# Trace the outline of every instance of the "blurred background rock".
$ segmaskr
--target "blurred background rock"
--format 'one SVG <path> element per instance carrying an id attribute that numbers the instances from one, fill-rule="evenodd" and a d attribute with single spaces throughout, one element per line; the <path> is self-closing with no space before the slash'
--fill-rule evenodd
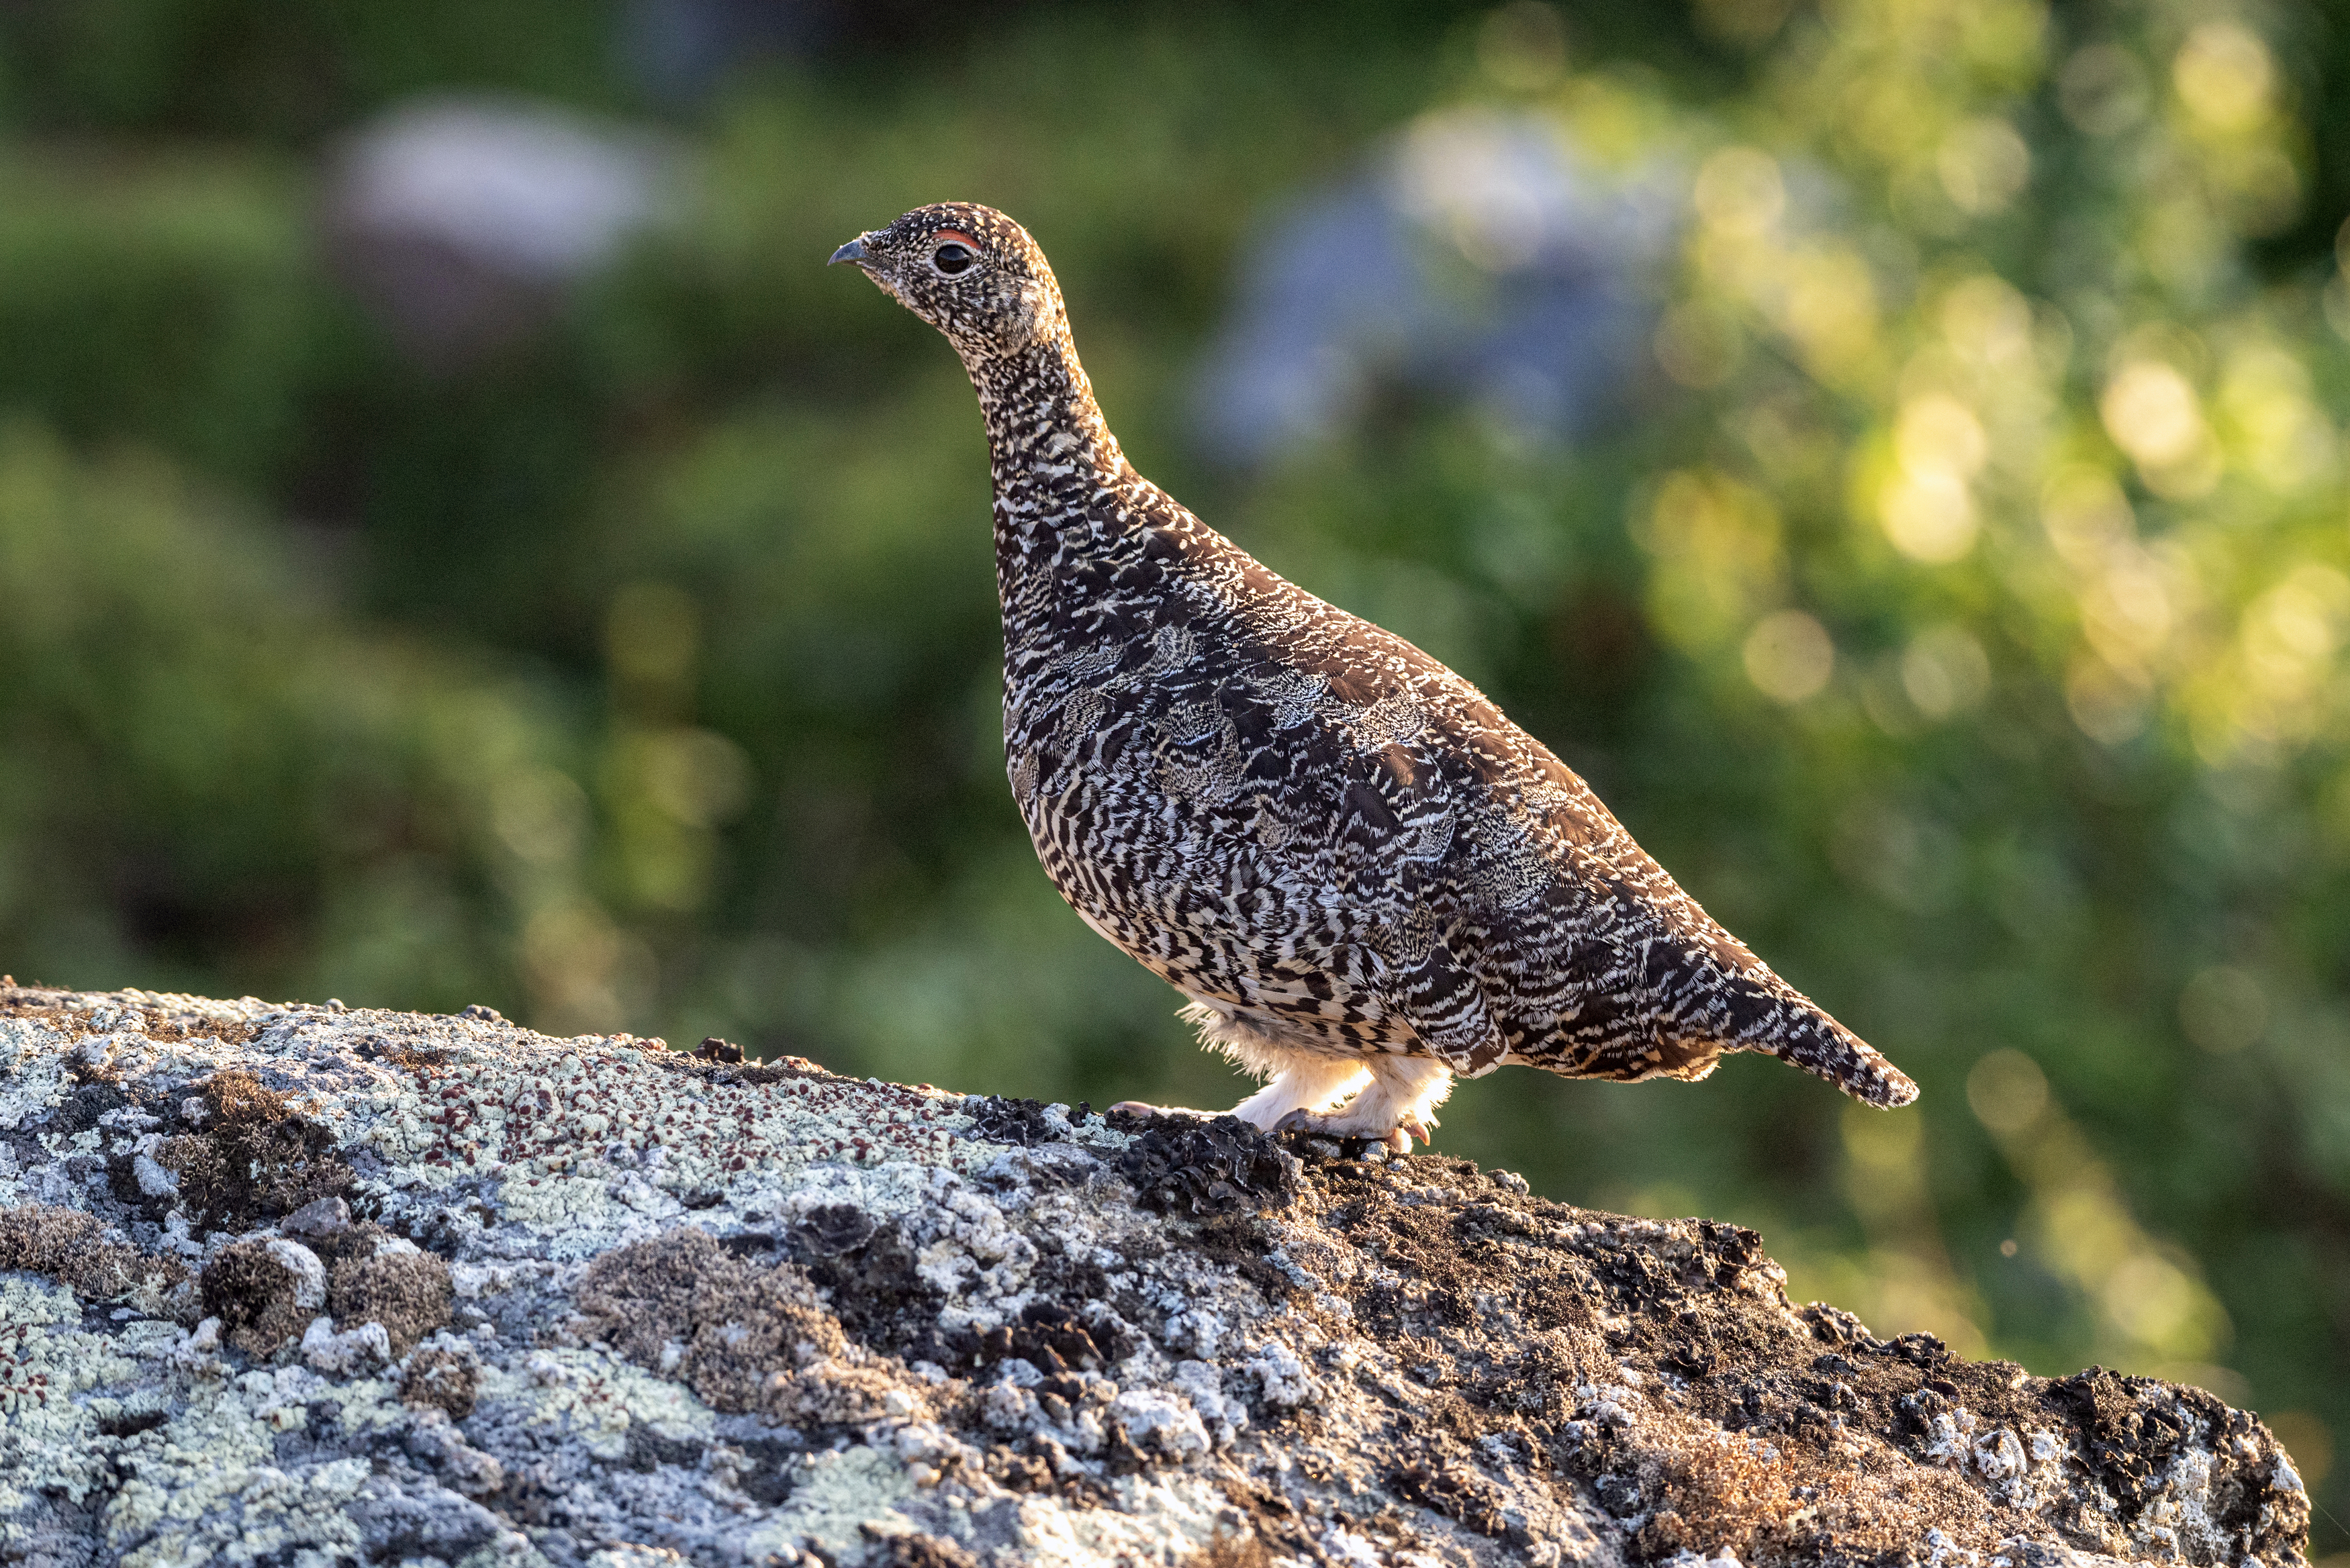
<path id="1" fill-rule="evenodd" d="M 821 261 L 840 240 L 923 200 L 971 196 L 1018 214 L 1054 254 L 1102 399 L 1138 463 L 1281 571 L 1423 642 L 1555 746 L 1725 923 L 1921 1080 L 1917 1113 L 1874 1115 L 1763 1063 L 1732 1060 L 1704 1087 L 1577 1085 L 1520 1071 L 1462 1087 L 1441 1140 L 1575 1201 L 1754 1224 L 1809 1294 L 2051 1373 L 2094 1362 L 2199 1380 L 2271 1416 L 2334 1515 L 2350 1515 L 2335 1438 L 2350 1438 L 2350 298 L 2334 243 L 2350 198 L 2350 33 L 2316 3 L 1718 0 L 1669 7 L 899 5 L 440 0 L 16 0 L 0 16 L 0 959 L 18 978 L 447 1009 L 479 1001 L 548 1030 L 718 1034 L 858 1072 L 1046 1097 L 1230 1103 L 1239 1087 L 1172 1020 L 1171 994 L 1067 916 L 1035 866 L 1002 780 L 984 452 L 968 387 L 930 331 Z"/>

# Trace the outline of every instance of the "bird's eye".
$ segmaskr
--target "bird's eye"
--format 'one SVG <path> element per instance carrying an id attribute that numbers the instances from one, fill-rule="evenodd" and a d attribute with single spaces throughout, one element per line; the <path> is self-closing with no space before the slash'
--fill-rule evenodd
<path id="1" fill-rule="evenodd" d="M 975 253 L 963 244 L 950 241 L 938 246 L 931 254 L 931 264 L 939 273 L 951 276 L 959 275 L 969 269 L 978 260 Z"/>

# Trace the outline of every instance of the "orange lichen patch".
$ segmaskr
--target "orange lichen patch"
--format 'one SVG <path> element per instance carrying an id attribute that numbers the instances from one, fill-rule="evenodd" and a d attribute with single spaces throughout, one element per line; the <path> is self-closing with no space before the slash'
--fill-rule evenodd
<path id="1" fill-rule="evenodd" d="M 1904 1545 L 1938 1528 L 1953 1544 L 1976 1549 L 1995 1549 L 2000 1536 L 1987 1526 L 1981 1495 L 1953 1474 L 1919 1466 L 1891 1451 L 1877 1454 L 1876 1463 L 1833 1458 L 1808 1444 L 1736 1436 L 1677 1415 L 1651 1413 L 1648 1431 L 1666 1441 L 1639 1462 L 1643 1480 L 1674 1502 L 1653 1515 L 1639 1533 L 1642 1550 L 1661 1558 L 1687 1549 L 1710 1558 L 1725 1552 L 1754 1564 L 1815 1561 L 1826 1550 L 1860 1558 L 1898 1556 Z"/>
<path id="2" fill-rule="evenodd" d="M 472 1413 L 477 1396 L 480 1378 L 479 1364 L 467 1355 L 443 1349 L 422 1349 L 409 1357 L 401 1377 L 399 1393 L 402 1402 L 412 1407 L 440 1408 L 453 1420 L 463 1420 Z"/>
<path id="3" fill-rule="evenodd" d="M 755 1411 L 798 1422 L 837 1425 L 870 1420 L 885 1412 L 887 1393 L 904 1383 L 904 1373 L 884 1372 L 868 1353 L 850 1343 L 837 1318 L 821 1303 L 805 1272 L 790 1262 L 761 1267 L 727 1254 L 705 1232 L 689 1227 L 608 1253 L 588 1267 L 576 1296 L 581 1309 L 620 1354 L 645 1366 L 666 1369 L 663 1354 L 673 1345 L 683 1348 L 673 1373 L 713 1408 L 728 1412 Z"/>
<path id="4" fill-rule="evenodd" d="M 1228 1535 L 1220 1530 L 1207 1545 L 1189 1559 L 1184 1568 L 1274 1568 L 1275 1559 L 1262 1539 L 1253 1533 L 1241 1536 Z"/>
<path id="5" fill-rule="evenodd" d="M 276 1219 L 317 1199 L 341 1192 L 351 1181 L 350 1168 L 335 1154 L 333 1135 L 247 1071 L 229 1070 L 214 1074 L 199 1091 L 207 1114 L 203 1133 L 163 1139 L 155 1153 L 158 1163 L 180 1175 L 182 1198 L 197 1222 L 209 1229 L 244 1230 L 256 1221 Z"/>
<path id="6" fill-rule="evenodd" d="M 153 1311 L 187 1278 L 187 1269 L 174 1259 L 148 1256 L 129 1246 L 104 1239 L 104 1226 L 92 1215 L 79 1210 L 32 1203 L 0 1210 L 0 1271 L 22 1271 L 51 1276 L 92 1304 L 133 1297 Z"/>
<path id="7" fill-rule="evenodd" d="M 298 1245 L 280 1241 L 251 1241 L 233 1243 L 205 1265 L 200 1282 L 205 1314 L 219 1318 L 230 1344 L 251 1355 L 269 1355 L 301 1335 L 324 1304 L 324 1275 L 317 1259 Z"/>
<path id="8" fill-rule="evenodd" d="M 334 1264 L 329 1276 L 328 1304 L 338 1332 L 372 1321 L 384 1326 L 394 1356 L 406 1355 L 421 1338 L 451 1322 L 453 1291 L 449 1266 L 438 1256 L 419 1250 L 347 1257 Z"/>

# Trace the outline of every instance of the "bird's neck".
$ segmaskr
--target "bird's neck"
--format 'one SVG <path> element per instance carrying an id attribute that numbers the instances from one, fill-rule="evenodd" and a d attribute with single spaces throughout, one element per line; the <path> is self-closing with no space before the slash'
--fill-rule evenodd
<path id="1" fill-rule="evenodd" d="M 1122 530 L 1121 508 L 1102 502 L 1137 479 L 1106 422 L 1063 324 L 1014 352 L 966 360 L 981 402 L 990 445 L 998 545 L 1033 556 L 1040 550 L 1080 546 L 1073 534 L 1107 535 Z"/>

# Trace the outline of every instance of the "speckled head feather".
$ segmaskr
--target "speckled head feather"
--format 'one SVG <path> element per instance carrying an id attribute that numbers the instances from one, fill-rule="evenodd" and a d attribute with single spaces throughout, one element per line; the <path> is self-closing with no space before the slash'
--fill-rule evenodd
<path id="1" fill-rule="evenodd" d="M 1018 353 L 1043 333 L 1066 335 L 1066 317 L 1059 290 L 1042 252 L 1019 224 L 989 208 L 951 202 L 918 208 L 881 229 L 860 235 L 835 254 L 835 261 L 850 261 L 915 314 L 940 329 L 967 359 Z"/>
<path id="2" fill-rule="evenodd" d="M 1722 929 L 1639 847 L 1579 777 L 1457 675 L 1415 647 L 1282 580 L 1136 472 L 1107 430 L 1074 348 L 1060 293 L 1043 254 L 1019 224 L 984 206 L 944 203 L 918 209 L 836 252 L 949 337 L 977 389 L 990 441 L 999 591 L 1005 642 L 1004 742 L 1012 789 L 1047 875 L 1087 924 L 1182 992 L 1203 1038 L 1272 1081 L 1235 1112 L 1264 1127 L 1295 1125 L 1404 1145 L 1427 1129 L 1453 1077 L 1518 1063 L 1575 1077 L 1701 1079 L 1726 1051 L 1773 1054 L 1880 1106 L 1914 1099 L 1916 1085 Z"/>

